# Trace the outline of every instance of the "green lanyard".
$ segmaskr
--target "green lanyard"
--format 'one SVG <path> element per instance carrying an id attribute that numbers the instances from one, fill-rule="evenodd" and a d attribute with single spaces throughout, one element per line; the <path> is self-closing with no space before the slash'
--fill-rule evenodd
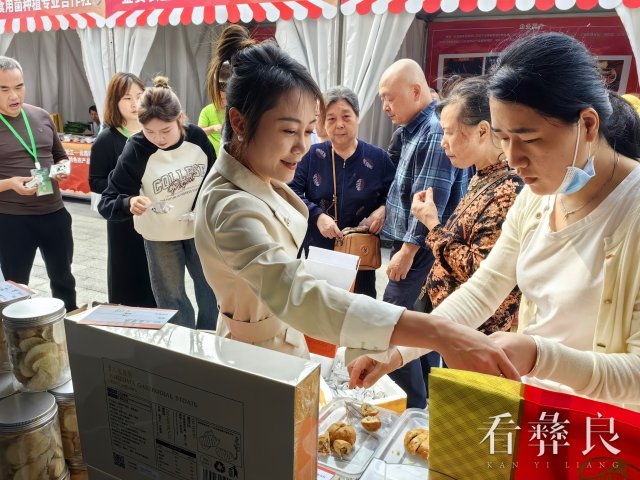
<path id="1" fill-rule="evenodd" d="M 122 133 L 126 138 L 130 138 L 131 135 L 130 134 L 127 129 L 123 126 L 121 126 L 120 129 Z"/>
<path id="2" fill-rule="evenodd" d="M 26 115 L 24 109 L 21 109 L 21 113 L 24 120 L 31 144 L 31 148 L 28 147 L 26 143 L 22 137 L 8 122 L 2 114 L 0 114 L 0 119 L 7 127 L 12 133 L 19 141 L 29 154 L 33 157 L 36 168 L 39 169 L 41 168 L 37 156 L 37 152 L 34 139 L 30 125 L 30 124 Z"/>

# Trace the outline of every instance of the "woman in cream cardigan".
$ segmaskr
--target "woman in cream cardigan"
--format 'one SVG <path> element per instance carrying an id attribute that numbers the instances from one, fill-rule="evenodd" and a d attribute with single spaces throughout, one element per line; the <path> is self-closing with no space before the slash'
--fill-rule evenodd
<path id="1" fill-rule="evenodd" d="M 296 258 L 307 229 L 308 208 L 286 184 L 292 180 L 297 166 L 308 149 L 316 120 L 316 102 L 323 97 L 308 71 L 271 42 L 255 45 L 244 26 L 231 25 L 220 35 L 210 77 L 216 82 L 216 72 L 226 60 L 231 64 L 232 74 L 227 85 L 227 107 L 222 150 L 213 169 L 204 182 L 196 209 L 196 244 L 206 276 L 219 302 L 218 335 L 300 356 L 309 355 L 301 331 L 315 338 L 355 349 L 353 353 L 385 351 L 391 344 L 434 348 L 441 352 L 453 366 L 518 377 L 503 352 L 489 339 L 474 330 L 433 317 L 332 287 L 304 272 L 304 261 Z"/>
<path id="2" fill-rule="evenodd" d="M 640 259 L 640 120 L 621 98 L 606 91 L 596 69 L 595 61 L 581 42 L 562 34 L 548 33 L 524 38 L 511 45 L 500 57 L 489 83 L 492 126 L 508 159 L 527 185 L 508 212 L 499 240 L 470 280 L 445 300 L 433 313 L 472 327 L 483 324 L 517 283 L 523 294 L 519 314 L 519 334 L 500 332 L 491 335 L 506 351 L 528 383 L 633 408 L 640 406 Z M 398 349 L 386 365 L 371 359 L 360 359 L 352 370 L 352 384 L 369 385 L 383 374 L 424 353 L 421 349 Z M 420 208 L 418 194 L 414 200 Z"/>

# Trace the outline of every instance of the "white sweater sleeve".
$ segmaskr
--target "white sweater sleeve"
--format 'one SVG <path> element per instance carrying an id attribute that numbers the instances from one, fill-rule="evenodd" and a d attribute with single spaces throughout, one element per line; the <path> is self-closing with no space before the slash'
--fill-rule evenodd
<path id="1" fill-rule="evenodd" d="M 445 299 L 432 313 L 433 314 L 476 329 L 492 315 L 516 285 L 516 263 L 520 251 L 519 230 L 523 222 L 522 217 L 527 210 L 527 202 L 533 194 L 525 189 L 517 198 L 507 215 L 502 227 L 502 232 L 491 252 L 480 264 L 478 269 L 467 282 Z M 430 350 L 415 348 L 397 347 L 405 364 L 427 353 Z"/>
<path id="2" fill-rule="evenodd" d="M 538 349 L 538 355 L 536 364 L 528 376 L 552 381 L 566 385 L 573 389 L 576 393 L 596 400 L 614 403 L 640 404 L 640 298 L 637 298 L 631 321 L 631 334 L 627 341 L 627 352 L 619 353 L 609 353 L 577 350 L 540 336 L 534 336 Z"/>

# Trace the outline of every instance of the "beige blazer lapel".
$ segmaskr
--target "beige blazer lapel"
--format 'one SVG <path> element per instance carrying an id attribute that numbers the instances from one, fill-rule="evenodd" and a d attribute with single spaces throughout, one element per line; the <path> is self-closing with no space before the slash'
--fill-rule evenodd
<path id="1" fill-rule="evenodd" d="M 240 189 L 254 196 L 264 202 L 274 213 L 275 218 L 289 231 L 298 249 L 301 247 L 307 230 L 308 214 L 308 208 L 302 201 L 285 183 L 272 179 L 270 184 L 263 181 L 242 164 L 221 148 L 220 154 L 213 167 L 224 177 Z"/>

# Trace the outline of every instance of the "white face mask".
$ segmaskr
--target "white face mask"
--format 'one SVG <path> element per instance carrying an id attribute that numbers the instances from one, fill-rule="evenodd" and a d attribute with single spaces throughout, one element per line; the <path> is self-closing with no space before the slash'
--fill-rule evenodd
<path id="1" fill-rule="evenodd" d="M 595 176 L 594 161 L 594 157 L 591 153 L 591 143 L 589 143 L 587 160 L 583 169 L 579 168 L 575 166 L 577 158 L 580 135 L 580 120 L 578 123 L 576 143 L 574 151 L 574 155 L 572 165 L 567 168 L 564 179 L 558 188 L 554 193 L 559 194 L 571 194 L 579 191 Z"/>

